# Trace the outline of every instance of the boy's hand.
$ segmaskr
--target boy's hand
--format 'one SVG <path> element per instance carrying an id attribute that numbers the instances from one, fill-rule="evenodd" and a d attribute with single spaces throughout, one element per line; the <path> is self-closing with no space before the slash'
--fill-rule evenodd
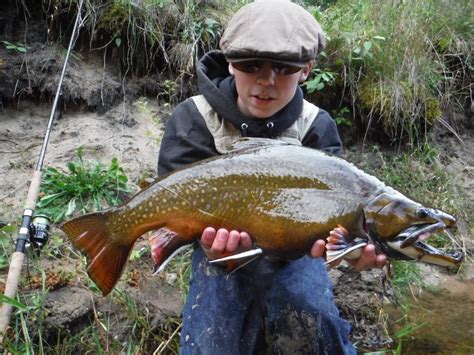
<path id="1" fill-rule="evenodd" d="M 361 271 L 372 268 L 382 268 L 386 263 L 386 259 L 387 259 L 385 254 L 377 254 L 375 248 L 374 244 L 369 244 L 363 248 L 361 256 L 357 259 L 350 260 L 346 259 L 347 262 L 358 271 Z M 326 244 L 324 240 L 318 240 L 314 243 L 309 255 L 314 258 L 323 256 L 325 252 L 325 244 Z M 333 230 L 344 236 L 348 237 L 348 234 L 346 230 L 342 228 L 336 228 Z M 335 266 L 339 264 L 343 259 L 339 259 L 330 264 L 331 266 Z"/>
<path id="2" fill-rule="evenodd" d="M 240 232 L 233 230 L 229 232 L 227 229 L 222 228 L 216 231 L 213 227 L 207 227 L 203 232 L 201 238 L 201 245 L 207 257 L 212 260 L 216 259 L 247 250 L 252 249 L 253 245 L 252 241 L 248 233 L 244 232 Z M 345 260 L 357 270 L 360 271 L 372 268 L 382 268 L 386 263 L 386 255 L 375 253 L 375 247 L 372 243 L 363 248 L 361 257 L 353 260 Z M 314 258 L 324 256 L 326 244 L 324 240 L 317 240 L 313 245 L 310 252 L 310 256 Z M 337 228 L 335 229 L 340 233 L 347 236 L 347 231 Z M 339 265 L 340 259 L 330 265 Z"/>
<path id="3" fill-rule="evenodd" d="M 248 233 L 231 230 L 230 232 L 226 229 L 222 228 L 216 231 L 213 227 L 207 227 L 203 232 L 201 238 L 201 245 L 207 257 L 212 260 L 221 258 L 233 254 L 251 249 L 252 249 L 253 245 L 252 241 Z"/>

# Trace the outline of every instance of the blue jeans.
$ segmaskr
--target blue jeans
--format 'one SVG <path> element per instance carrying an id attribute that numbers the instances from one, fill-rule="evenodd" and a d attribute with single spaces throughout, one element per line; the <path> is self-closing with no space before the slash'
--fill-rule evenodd
<path id="1" fill-rule="evenodd" d="M 190 285 L 190 290 L 183 312 L 183 325 L 181 335 L 180 354 L 263 354 L 356 354 L 355 349 L 348 339 L 350 324 L 341 318 L 333 300 L 332 287 L 322 259 L 312 259 L 306 256 L 290 262 L 270 262 L 263 257 L 248 266 L 228 275 L 225 269 L 210 265 L 201 248 L 194 250 L 192 266 L 193 270 Z"/>

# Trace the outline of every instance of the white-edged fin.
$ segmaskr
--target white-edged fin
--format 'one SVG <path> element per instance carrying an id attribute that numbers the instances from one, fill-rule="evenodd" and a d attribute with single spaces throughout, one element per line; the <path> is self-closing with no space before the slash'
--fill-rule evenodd
<path id="1" fill-rule="evenodd" d="M 152 275 L 154 276 L 158 273 L 162 271 L 171 260 L 171 259 L 179 253 L 188 248 L 191 247 L 191 244 L 187 244 L 189 245 L 184 245 L 174 251 L 158 268 L 154 267 Z"/>
<path id="2" fill-rule="evenodd" d="M 257 256 L 257 257 L 261 255 L 263 253 L 262 249 L 258 248 L 257 248 L 250 250 L 240 253 L 221 258 L 208 261 L 212 264 L 227 261 L 231 261 L 246 259 L 250 257 Z"/>
<path id="3" fill-rule="evenodd" d="M 248 137 L 244 137 L 231 144 L 231 150 L 232 152 L 240 150 L 260 147 L 264 146 L 275 145 L 289 145 L 289 143 L 277 139 L 261 138 Z"/>
<path id="4" fill-rule="evenodd" d="M 355 259 L 360 257 L 362 252 L 362 248 L 366 246 L 368 243 L 364 241 L 359 241 L 358 243 L 342 250 L 327 250 L 326 253 L 326 261 L 325 265 L 327 265 L 337 260 L 342 258 L 347 259 Z"/>

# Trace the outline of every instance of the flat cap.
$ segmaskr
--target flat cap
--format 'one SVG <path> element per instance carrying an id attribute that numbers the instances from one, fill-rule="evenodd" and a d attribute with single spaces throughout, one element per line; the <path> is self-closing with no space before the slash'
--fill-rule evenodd
<path id="1" fill-rule="evenodd" d="M 251 59 L 271 59 L 279 62 L 303 65 L 315 58 L 325 46 L 324 34 L 320 25 L 312 15 L 301 6 L 286 0 L 260 0 L 243 6 L 231 19 L 220 40 L 220 48 L 229 62 L 234 62 Z"/>

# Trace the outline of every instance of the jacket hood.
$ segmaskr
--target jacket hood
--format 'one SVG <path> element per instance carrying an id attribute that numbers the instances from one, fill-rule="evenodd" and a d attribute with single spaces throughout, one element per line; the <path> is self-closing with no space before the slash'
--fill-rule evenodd
<path id="1" fill-rule="evenodd" d="M 303 104 L 303 94 L 301 88 L 297 88 L 295 95 L 288 105 L 272 116 L 266 119 L 254 119 L 244 116 L 239 110 L 237 106 L 237 94 L 234 77 L 228 72 L 228 63 L 221 51 L 215 50 L 204 55 L 198 63 L 197 68 L 198 87 L 201 93 L 218 114 L 224 119 L 232 123 L 235 127 L 241 131 L 243 136 L 254 136 L 271 138 L 277 136 L 293 124 L 302 112 Z"/>

